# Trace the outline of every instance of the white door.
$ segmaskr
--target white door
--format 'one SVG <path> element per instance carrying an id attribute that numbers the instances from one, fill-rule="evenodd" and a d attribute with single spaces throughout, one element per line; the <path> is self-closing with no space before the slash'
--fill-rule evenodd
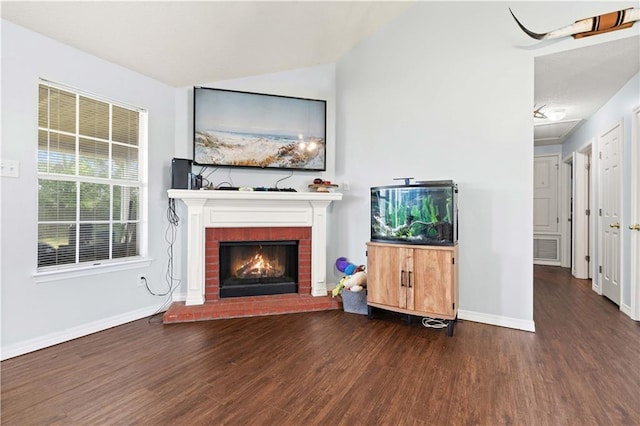
<path id="1" fill-rule="evenodd" d="M 573 212 L 573 154 L 565 159 L 560 164 L 561 193 L 559 197 L 561 201 L 560 210 L 560 226 L 559 230 L 564 240 L 562 245 L 561 266 L 567 268 L 572 268 L 573 256 L 573 250 L 572 246 L 573 242 L 573 222 L 572 218 Z"/>
<path id="2" fill-rule="evenodd" d="M 586 228 L 587 250 L 586 250 L 588 261 L 588 270 L 587 275 L 589 279 L 593 279 L 593 264 L 592 260 L 594 259 L 593 254 L 594 253 L 593 246 L 593 240 L 594 240 L 592 232 L 593 228 L 593 219 L 594 215 L 592 207 L 593 205 L 592 182 L 591 168 L 592 162 L 592 152 L 590 147 L 589 151 L 585 153 L 586 157 L 586 168 L 584 176 L 585 177 L 586 193 Z"/>
<path id="3" fill-rule="evenodd" d="M 600 150 L 600 168 L 602 187 L 600 192 L 602 215 L 601 225 L 602 249 L 601 265 L 602 269 L 601 277 L 602 287 L 602 294 L 620 306 L 621 288 L 621 223 L 622 155 L 622 123 L 618 122 L 615 126 L 601 135 L 599 143 Z"/>
<path id="4" fill-rule="evenodd" d="M 636 320 L 640 321 L 640 106 L 633 110 L 632 117 L 632 149 L 633 155 L 632 160 L 631 207 L 631 216 L 628 228 L 631 235 L 631 296 L 632 318 Z"/>
<path id="5" fill-rule="evenodd" d="M 573 152 L 573 166 L 572 170 L 573 174 L 572 209 L 572 275 L 580 279 L 585 279 L 589 278 L 589 225 L 588 219 L 589 199 L 589 189 L 588 174 L 589 160 L 586 154 L 578 152 Z"/>
<path id="6" fill-rule="evenodd" d="M 559 160 L 558 156 L 536 156 L 534 160 L 534 232 L 541 233 L 558 231 L 558 180 L 559 168 L 558 164 Z"/>

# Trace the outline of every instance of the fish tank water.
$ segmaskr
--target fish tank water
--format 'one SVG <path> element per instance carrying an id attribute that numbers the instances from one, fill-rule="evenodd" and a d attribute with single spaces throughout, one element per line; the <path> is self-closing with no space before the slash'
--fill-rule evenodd
<path id="1" fill-rule="evenodd" d="M 407 185 L 372 187 L 371 192 L 371 241 L 379 242 L 432 245 L 453 245 L 457 243 L 457 185 L 451 180 L 444 181 L 422 181 Z"/>

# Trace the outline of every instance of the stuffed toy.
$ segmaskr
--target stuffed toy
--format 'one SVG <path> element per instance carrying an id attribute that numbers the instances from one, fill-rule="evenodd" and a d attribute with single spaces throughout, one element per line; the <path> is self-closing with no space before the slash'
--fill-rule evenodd
<path id="1" fill-rule="evenodd" d="M 366 285 L 366 271 L 363 270 L 355 273 L 347 278 L 344 283 L 344 287 L 353 291 L 361 291 Z"/>
<path id="2" fill-rule="evenodd" d="M 366 285 L 366 268 L 362 265 L 353 269 L 360 269 L 352 275 L 347 275 L 342 278 L 339 282 L 337 286 L 332 290 L 332 296 L 335 297 L 341 293 L 345 289 L 354 292 L 358 292 L 363 290 Z"/>
<path id="3" fill-rule="evenodd" d="M 364 265 L 357 266 L 349 261 L 344 257 L 339 257 L 336 261 L 335 265 L 338 271 L 345 273 L 345 275 L 351 275 L 357 272 L 361 271 L 365 269 Z"/>

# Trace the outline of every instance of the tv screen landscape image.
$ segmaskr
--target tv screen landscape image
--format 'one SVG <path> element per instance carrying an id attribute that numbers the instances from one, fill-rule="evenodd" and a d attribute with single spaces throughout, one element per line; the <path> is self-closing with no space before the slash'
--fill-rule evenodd
<path id="1" fill-rule="evenodd" d="M 202 166 L 225 167 L 242 167 L 318 171 L 326 171 L 326 101 L 320 100 L 254 93 L 199 87 L 194 87 L 194 138 L 193 153 L 194 163 Z"/>

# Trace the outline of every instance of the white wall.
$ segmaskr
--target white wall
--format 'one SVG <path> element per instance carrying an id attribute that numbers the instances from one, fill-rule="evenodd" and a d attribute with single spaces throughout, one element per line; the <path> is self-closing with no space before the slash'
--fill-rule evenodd
<path id="1" fill-rule="evenodd" d="M 640 72 L 634 76 L 602 107 L 569 138 L 563 145 L 563 158 L 580 149 L 590 140 L 598 137 L 618 122 L 623 119 L 623 172 L 622 179 L 623 183 L 622 196 L 623 205 L 622 216 L 623 255 L 622 286 L 622 293 L 621 304 L 630 309 L 631 301 L 631 281 L 630 234 L 628 227 L 631 216 L 631 148 L 632 144 L 631 115 L 632 110 L 640 105 Z M 599 170 L 599 159 L 597 153 L 593 158 L 593 171 Z M 596 205 L 600 205 L 600 197 L 596 192 Z M 594 258 L 598 259 L 598 248 L 596 244 Z M 596 174 L 596 189 L 599 184 L 599 174 Z M 599 232 L 596 223 L 596 235 Z"/>
<path id="2" fill-rule="evenodd" d="M 420 2 L 343 57 L 337 67 L 338 114 L 336 174 L 338 182 L 349 181 L 352 189 L 335 209 L 337 225 L 333 230 L 339 252 L 360 262 L 365 260 L 365 243 L 369 237 L 369 187 L 394 183 L 392 178 L 410 176 L 419 179 L 453 179 L 459 184 L 460 236 L 460 317 L 533 330 L 532 250 L 533 100 L 533 62 L 535 56 L 595 43 L 599 40 L 564 40 L 549 44 L 532 41 L 518 29 L 508 10 L 509 5 L 501 2 Z M 512 6 L 521 19 L 535 29 L 560 27 L 579 18 L 613 10 L 619 5 L 608 3 L 518 3 Z M 601 41 L 618 36 L 604 35 Z"/>
<path id="3" fill-rule="evenodd" d="M 561 154 L 562 152 L 562 145 L 556 144 L 555 145 L 551 145 L 539 146 L 534 147 L 534 155 L 536 156 L 540 155 Z"/>
<path id="4" fill-rule="evenodd" d="M 196 84 L 197 86 L 316 99 L 327 100 L 326 157 L 327 165 L 326 172 L 294 171 L 292 177 L 289 170 L 278 170 L 230 168 L 208 169 L 202 172 L 215 185 L 225 182 L 231 182 L 236 186 L 256 186 L 273 187 L 280 178 L 287 178 L 276 185 L 280 188 L 294 188 L 298 191 L 308 191 L 308 186 L 316 177 L 332 181 L 335 175 L 335 163 L 336 149 L 335 136 L 336 122 L 335 63 L 239 79 Z M 193 87 L 175 89 L 176 109 L 175 132 L 175 157 L 193 159 Z M 179 228 L 179 239 L 177 243 L 182 261 L 177 265 L 176 274 L 183 282 L 178 290 L 177 299 L 183 298 L 186 293 L 186 222 Z M 327 273 L 328 287 L 332 289 L 332 264 L 335 259 L 327 257 Z M 178 203 L 177 210 L 180 216 L 184 219 L 186 210 L 182 204 Z M 328 210 L 328 227 L 332 226 L 332 204 Z M 193 170 L 199 172 L 201 168 L 194 166 Z"/>
<path id="5" fill-rule="evenodd" d="M 1 177 L 1 215 L 2 354 L 5 358 L 93 331 L 102 327 L 148 315 L 154 312 L 163 300 L 152 296 L 142 287 L 137 287 L 137 275 L 143 273 L 157 292 L 163 290 L 166 261 L 166 245 L 164 241 L 166 194 L 169 181 L 164 165 L 173 155 L 174 92 L 170 87 L 57 42 L 3 20 L 2 25 L 2 136 L 1 158 L 20 161 L 20 178 Z M 36 284 L 33 278 L 37 262 L 37 180 L 36 176 L 38 78 L 44 78 L 149 110 L 149 255 L 153 260 L 150 267 Z"/>

